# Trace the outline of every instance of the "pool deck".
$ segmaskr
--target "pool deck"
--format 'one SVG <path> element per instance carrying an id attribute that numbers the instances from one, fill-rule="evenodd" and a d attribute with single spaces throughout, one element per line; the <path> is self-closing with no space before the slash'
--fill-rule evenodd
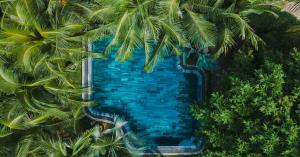
<path id="1" fill-rule="evenodd" d="M 160 156 L 187 156 L 196 155 L 202 152 L 202 144 L 200 141 L 199 144 L 190 146 L 165 146 L 149 147 L 138 148 L 132 147 L 126 147 L 129 148 L 130 153 L 135 154 L 139 156 L 151 156 L 155 155 Z M 129 141 L 125 139 L 125 144 L 131 146 L 132 146 Z"/>
<path id="2" fill-rule="evenodd" d="M 289 2 L 289 4 L 288 2 L 286 6 L 285 4 L 285 7 L 281 10 L 284 11 L 288 12 L 292 14 L 296 17 L 297 17 L 298 20 L 300 20 L 300 5 L 297 7 L 295 7 L 296 3 L 294 2 Z"/>

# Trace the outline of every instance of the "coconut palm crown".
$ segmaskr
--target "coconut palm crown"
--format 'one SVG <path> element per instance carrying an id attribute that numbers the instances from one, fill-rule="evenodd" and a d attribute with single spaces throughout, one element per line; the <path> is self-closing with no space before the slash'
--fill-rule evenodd
<path id="1" fill-rule="evenodd" d="M 75 6 L 68 5 L 69 2 L 36 0 L 17 0 L 13 1 L 1 1 L 0 5 L 1 11 L 0 34 L 0 86 L 0 106 L 1 110 L 0 121 L 0 129 L 1 147 L 0 156 L 16 152 L 15 156 L 27 156 L 27 153 L 22 153 L 22 151 L 35 151 L 28 149 L 33 146 L 33 142 L 38 143 L 39 136 L 47 136 L 55 137 L 66 132 L 70 138 L 74 137 L 78 131 L 78 120 L 84 116 L 82 108 L 90 103 L 81 101 L 81 94 L 85 89 L 81 89 L 80 80 L 81 61 L 85 56 L 85 49 L 82 43 L 84 38 L 82 36 L 87 28 L 84 18 L 77 10 Z M 15 141 L 10 145 L 7 144 L 7 140 Z"/>
<path id="2" fill-rule="evenodd" d="M 107 151 L 116 153 L 114 149 L 122 145 L 121 141 L 122 137 L 108 136 L 95 137 L 95 133 L 100 129 L 98 127 L 86 130 L 82 129 L 80 121 L 84 116 L 83 111 L 83 107 L 93 104 L 90 102 L 81 102 L 81 93 L 85 91 L 81 86 L 81 63 L 88 55 L 85 46 L 86 36 L 98 31 L 97 27 L 93 27 L 93 22 L 88 21 L 84 10 L 76 4 L 81 1 L 53 0 L 16 0 L 14 1 L 0 1 L 1 14 L 0 33 L 0 45 L 1 49 L 0 56 L 0 101 L 0 156 L 11 156 L 12 154 L 19 157 L 28 156 L 55 156 L 59 157 L 70 156 L 74 157 L 87 156 L 93 156 L 98 152 L 111 155 Z M 90 53 L 94 57 L 99 57 L 99 55 Z"/>
<path id="3" fill-rule="evenodd" d="M 273 3 L 245 0 L 247 1 L 235 0 L 226 1 L 220 0 L 124 0 L 96 0 L 94 7 L 85 7 L 89 15 L 89 19 L 99 22 L 103 31 L 112 36 L 112 40 L 105 50 L 105 53 L 116 52 L 118 60 L 122 62 L 132 58 L 135 48 L 143 48 L 145 53 L 145 71 L 151 72 L 160 59 L 171 54 L 180 55 L 183 53 L 183 48 L 189 45 L 203 49 L 213 48 L 212 53 L 217 56 L 224 53 L 228 52 L 238 40 L 243 40 L 257 49 L 262 41 L 255 33 L 253 29 L 249 24 L 249 16 L 255 14 L 261 14 L 266 12 L 277 16 L 269 9 L 275 7 Z"/>

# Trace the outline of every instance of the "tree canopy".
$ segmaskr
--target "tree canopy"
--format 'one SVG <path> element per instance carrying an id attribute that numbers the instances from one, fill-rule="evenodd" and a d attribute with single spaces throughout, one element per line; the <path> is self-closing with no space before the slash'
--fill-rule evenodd
<path id="1" fill-rule="evenodd" d="M 203 156 L 285 156 L 300 156 L 300 144 L 298 139 L 300 135 L 300 127 L 299 122 L 300 114 L 300 86 L 299 79 L 296 74 L 299 72 L 300 58 L 300 50 L 294 49 L 289 53 L 283 55 L 281 51 L 273 52 L 261 52 L 263 60 L 261 64 L 258 63 L 257 59 L 253 54 L 244 52 L 237 53 L 234 57 L 232 67 L 223 75 L 225 85 L 219 89 L 214 91 L 210 97 L 209 101 L 204 104 L 195 105 L 192 109 L 194 116 L 200 121 L 201 125 L 198 131 L 199 136 L 206 136 L 206 144 L 204 149 Z"/>
<path id="2" fill-rule="evenodd" d="M 258 0 L 100 0 L 0 0 L 0 87 L 0 156 L 59 156 L 92 156 L 98 152 L 108 156 L 116 156 L 116 150 L 123 149 L 121 137 L 116 137 L 112 130 L 112 136 L 95 137 L 95 133 L 98 128 L 84 128 L 80 126 L 84 117 L 83 108 L 94 104 L 94 102 L 83 102 L 80 94 L 88 89 L 80 87 L 81 62 L 89 56 L 103 58 L 115 51 L 118 60 L 124 62 L 134 56 L 135 49 L 140 48 L 144 49 L 145 55 L 145 63 L 144 68 L 146 72 L 151 72 L 160 60 L 169 55 L 181 55 L 185 52 L 184 48 L 189 46 L 209 51 L 211 56 L 218 57 L 224 54 L 235 55 L 228 75 L 223 75 L 225 82 L 221 90 L 212 94 L 207 104 L 195 106 L 192 111 L 196 118 L 202 121 L 202 129 L 198 133 L 206 137 L 207 143 L 204 155 L 213 156 L 248 155 L 275 156 L 279 154 L 283 156 L 299 155 L 299 143 L 296 139 L 299 135 L 299 80 L 297 76 L 299 72 L 299 49 L 291 50 L 299 41 L 299 23 L 293 18 L 289 18 L 286 22 L 282 16 L 281 8 L 286 1 Z M 88 42 L 106 37 L 111 38 L 110 42 L 103 53 L 88 52 L 86 48 Z M 296 0 L 295 9 L 300 5 Z M 268 26 L 272 22 L 272 27 Z M 280 37 L 276 38 L 279 33 Z"/>
<path id="3" fill-rule="evenodd" d="M 84 156 L 93 156 L 98 152 L 108 155 L 115 155 L 115 148 L 120 149 L 121 141 L 121 137 L 116 137 L 113 132 L 107 137 L 103 136 L 96 138 L 95 134 L 99 129 L 82 123 L 84 116 L 83 108 L 95 103 L 82 101 L 81 94 L 88 89 L 81 88 L 81 66 L 82 60 L 88 56 L 101 57 L 101 55 L 86 51 L 87 37 L 91 30 L 96 31 L 86 18 L 85 10 L 74 4 L 81 1 L 73 1 L 72 6 L 68 1 L 20 0 L 15 1 L 0 1 L 1 14 L 0 33 L 0 97 L 0 156 L 71 156 L 75 157 Z"/>

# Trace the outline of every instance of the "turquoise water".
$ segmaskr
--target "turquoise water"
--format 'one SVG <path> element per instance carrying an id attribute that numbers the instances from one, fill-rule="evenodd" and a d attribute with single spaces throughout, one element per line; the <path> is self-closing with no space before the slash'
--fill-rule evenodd
<path id="1" fill-rule="evenodd" d="M 137 136 L 143 139 L 147 144 L 166 145 L 181 145 L 185 139 L 189 139 L 193 137 L 196 124 L 189 111 L 189 105 L 199 98 L 201 86 L 197 75 L 185 73 L 178 69 L 178 59 L 174 56 L 166 58 L 156 66 L 155 70 L 151 73 L 146 73 L 143 71 L 144 59 L 144 53 L 141 49 L 135 51 L 134 58 L 122 64 L 115 60 L 113 56 L 105 60 L 93 59 L 93 84 L 94 90 L 93 99 L 99 104 L 92 109 L 101 112 L 115 113 L 125 118 L 129 123 L 132 129 Z M 105 42 L 97 42 L 93 44 L 93 51 L 102 52 L 106 44 Z"/>

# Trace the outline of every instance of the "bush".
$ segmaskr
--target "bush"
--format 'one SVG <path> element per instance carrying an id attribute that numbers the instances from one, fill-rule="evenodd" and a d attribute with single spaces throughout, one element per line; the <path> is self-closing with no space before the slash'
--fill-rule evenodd
<path id="1" fill-rule="evenodd" d="M 244 57 L 243 61 L 238 53 L 235 55 L 232 67 L 227 74 L 223 74 L 229 84 L 226 89 L 215 91 L 208 102 L 204 104 L 194 105 L 192 109 L 193 114 L 201 123 L 201 127 L 198 131 L 198 135 L 206 138 L 206 146 L 202 155 L 207 156 L 300 156 L 300 141 L 298 140 L 300 133 L 300 110 L 299 106 L 300 94 L 300 87 L 298 73 L 299 75 L 300 55 L 299 51 L 295 50 L 289 55 L 285 55 L 285 58 L 280 58 L 275 54 L 280 54 L 280 52 L 269 52 L 263 53 L 264 59 L 263 64 L 257 66 L 260 68 L 245 68 L 255 59 L 252 57 Z"/>

